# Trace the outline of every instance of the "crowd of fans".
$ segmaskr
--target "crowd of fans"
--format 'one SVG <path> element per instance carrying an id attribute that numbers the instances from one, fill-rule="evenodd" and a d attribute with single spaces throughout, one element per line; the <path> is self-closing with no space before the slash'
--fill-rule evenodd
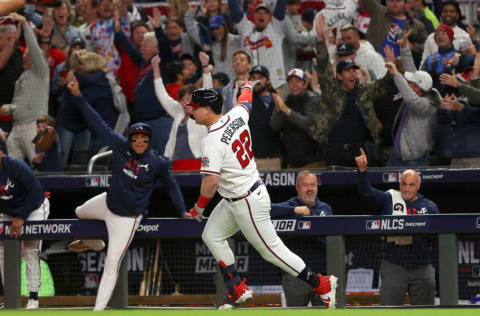
<path id="1" fill-rule="evenodd" d="M 355 167 L 355 158 L 363 147 L 372 166 L 421 166 L 450 165 L 454 167 L 480 167 L 480 34 L 475 26 L 464 24 L 461 9 L 456 1 L 435 1 L 427 5 L 426 0 L 323 0 L 306 7 L 301 0 L 277 0 L 272 2 L 256 0 L 202 0 L 196 3 L 185 0 L 169 0 L 168 12 L 142 6 L 141 1 L 123 0 L 30 0 L 19 12 L 0 18 L 0 138 L 10 156 L 26 159 L 39 171 L 61 171 L 71 165 L 85 165 L 91 156 L 106 149 L 100 138 L 89 130 L 79 110 L 64 97 L 68 72 L 73 72 L 79 82 L 81 93 L 111 128 L 122 134 L 130 123 L 145 122 L 153 129 L 152 147 L 172 161 L 174 170 L 194 170 L 200 167 L 200 140 L 208 131 L 195 123 L 184 108 L 192 91 L 203 86 L 219 89 L 224 98 L 223 113 L 227 113 L 235 104 L 241 87 L 246 79 L 259 80 L 254 93 L 250 125 L 254 155 L 259 169 L 302 168 L 319 168 L 335 165 Z"/>

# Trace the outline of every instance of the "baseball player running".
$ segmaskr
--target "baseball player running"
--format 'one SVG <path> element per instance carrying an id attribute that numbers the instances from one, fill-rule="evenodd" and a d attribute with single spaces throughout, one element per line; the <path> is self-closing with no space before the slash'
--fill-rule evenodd
<path id="1" fill-rule="evenodd" d="M 75 210 L 77 217 L 84 219 L 95 219 L 105 221 L 108 233 L 109 244 L 103 273 L 98 290 L 96 302 L 94 310 L 104 310 L 110 299 L 116 284 L 120 264 L 125 253 L 143 216 L 147 213 L 147 208 L 156 178 L 162 182 L 177 210 L 182 215 L 187 214 L 182 196 L 178 186 L 171 173 L 169 161 L 150 148 L 150 141 L 153 133 L 146 123 L 135 123 L 128 129 L 128 139 L 113 131 L 101 118 L 98 114 L 86 101 L 80 93 L 78 82 L 71 71 L 67 78 L 70 93 L 66 93 L 67 101 L 79 109 L 92 130 L 108 144 L 113 151 L 112 162 L 112 180 L 111 185 L 107 191 L 89 200 Z"/>
<path id="2" fill-rule="evenodd" d="M 227 287 L 227 298 L 219 308 L 230 309 L 252 297 L 252 292 L 236 271 L 234 255 L 227 242 L 227 238 L 241 230 L 246 239 L 256 248 L 263 258 L 292 275 L 310 284 L 316 294 L 320 295 L 327 308 L 335 309 L 335 295 L 338 279 L 334 276 L 324 276 L 315 273 L 306 265 L 302 259 L 287 248 L 278 236 L 270 219 L 271 202 L 266 188 L 260 180 L 253 154 L 251 136 L 248 125 L 249 115 L 251 108 L 253 83 L 248 82 L 243 86 L 236 106 L 224 116 L 221 115 L 223 101 L 221 95 L 212 89 L 198 89 L 193 92 L 190 104 L 195 121 L 208 127 L 208 134 L 203 140 L 203 150 L 201 172 L 204 176 L 198 201 L 189 212 L 196 220 L 201 221 L 203 211 L 217 190 L 223 198 L 213 210 L 202 235 L 203 240 L 218 262 Z"/>
<path id="3" fill-rule="evenodd" d="M 22 233 L 23 225 L 26 220 L 31 221 L 45 220 L 49 217 L 50 205 L 38 180 L 35 176 L 31 168 L 22 160 L 15 158 L 9 157 L 0 150 L 0 221 L 11 221 L 10 232 L 10 236 L 19 237 Z M 30 294 L 25 309 L 36 309 L 39 307 L 38 294 L 41 284 L 40 265 L 40 258 L 41 240 L 25 240 L 23 256 L 26 262 L 26 271 L 27 283 Z M 2 284 L 4 281 L 4 243 L 0 240 L 0 265 L 2 277 Z"/>

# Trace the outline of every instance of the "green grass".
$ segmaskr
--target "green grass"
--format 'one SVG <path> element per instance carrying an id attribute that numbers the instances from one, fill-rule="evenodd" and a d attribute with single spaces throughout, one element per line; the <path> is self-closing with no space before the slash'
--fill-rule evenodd
<path id="1" fill-rule="evenodd" d="M 463 308 L 409 309 L 405 308 L 393 309 L 339 309 L 335 310 L 317 309 L 284 309 L 248 308 L 225 311 L 220 311 L 212 309 L 180 309 L 176 310 L 166 309 L 139 309 L 138 308 L 126 310 L 109 310 L 102 312 L 95 312 L 96 315 L 117 316 L 192 316 L 217 316 L 219 315 L 246 316 L 308 316 L 312 315 L 351 316 L 431 316 L 447 316 L 480 315 L 480 308 Z M 58 316 L 62 315 L 71 316 L 80 316 L 86 313 L 92 313 L 91 310 L 49 309 L 40 309 L 35 311 L 15 310 L 4 310 L 0 311 L 0 315 L 41 315 L 49 315 Z"/>

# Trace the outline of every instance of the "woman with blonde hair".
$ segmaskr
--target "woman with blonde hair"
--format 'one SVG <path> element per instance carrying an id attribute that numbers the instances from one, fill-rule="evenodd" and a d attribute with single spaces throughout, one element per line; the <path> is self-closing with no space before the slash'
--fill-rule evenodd
<path id="1" fill-rule="evenodd" d="M 80 50 L 72 53 L 69 59 L 69 70 L 73 70 L 78 81 L 82 95 L 95 110 L 110 127 L 115 128 L 119 113 L 115 107 L 112 90 L 109 82 L 105 58 L 95 53 L 89 52 L 85 50 Z M 96 152 L 105 145 L 100 138 L 93 136 L 86 128 L 84 121 L 81 129 L 77 128 L 73 129 L 68 123 L 75 119 L 79 120 L 78 113 L 68 104 L 63 101 L 57 116 L 58 131 L 60 137 L 62 158 L 65 164 L 67 163 L 69 154 L 72 147 L 73 139 L 76 134 L 81 134 L 80 146 L 76 146 L 76 152 L 72 161 L 81 164 L 85 164 L 88 160 L 90 152 Z M 88 137 L 84 135 L 88 133 Z M 58 119 L 59 115 L 61 119 Z"/>
<path id="2" fill-rule="evenodd" d="M 73 54 L 78 60 L 78 64 L 72 65 L 72 69 L 75 73 L 82 95 L 107 124 L 112 128 L 115 128 L 119 113 L 115 107 L 112 90 L 107 77 L 108 70 L 106 66 L 106 61 L 104 57 L 98 54 L 91 52 L 78 51 Z M 90 146 L 91 150 L 96 151 L 105 145 L 98 136 L 93 138 Z"/>
<path id="3" fill-rule="evenodd" d="M 170 18 L 174 17 L 183 22 L 185 14 L 189 9 L 189 7 L 188 0 L 169 0 L 169 6 L 168 17 Z"/>

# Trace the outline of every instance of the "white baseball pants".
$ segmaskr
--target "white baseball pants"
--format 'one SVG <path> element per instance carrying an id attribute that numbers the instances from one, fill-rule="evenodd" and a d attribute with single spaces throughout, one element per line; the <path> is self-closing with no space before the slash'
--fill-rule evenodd
<path id="1" fill-rule="evenodd" d="M 119 268 L 123 258 L 132 240 L 136 230 L 141 220 L 142 214 L 135 217 L 120 216 L 113 213 L 108 209 L 106 202 L 107 193 L 105 192 L 92 198 L 80 206 L 76 208 L 75 212 L 79 219 L 93 219 L 105 221 L 108 233 L 108 247 L 103 274 L 100 283 L 97 294 L 96 302 L 94 310 L 104 310 L 110 300 L 117 281 Z"/>
<path id="2" fill-rule="evenodd" d="M 26 275 L 28 288 L 30 292 L 39 292 L 41 284 L 40 255 L 42 240 L 23 240 L 23 254 L 26 264 Z M 50 210 L 50 205 L 49 201 L 46 197 L 41 206 L 30 214 L 27 219 L 27 221 L 34 221 L 45 220 L 48 218 Z M 2 277 L 2 285 L 4 281 L 4 245 L 3 241 L 0 241 L 0 266 Z M 0 220 L 5 221 L 10 221 L 12 217 L 3 213 L 0 216 Z"/>
<path id="3" fill-rule="evenodd" d="M 250 243 L 261 255 L 265 259 L 295 277 L 304 269 L 306 265 L 302 259 L 287 248 L 277 234 L 271 221 L 270 216 L 271 201 L 265 186 L 261 185 L 247 197 L 238 201 L 232 202 L 222 199 L 213 210 L 208 220 L 202 235 L 203 240 L 217 261 L 223 261 L 227 266 L 235 263 L 234 255 L 228 244 L 227 239 L 236 233 L 239 229 Z"/>

